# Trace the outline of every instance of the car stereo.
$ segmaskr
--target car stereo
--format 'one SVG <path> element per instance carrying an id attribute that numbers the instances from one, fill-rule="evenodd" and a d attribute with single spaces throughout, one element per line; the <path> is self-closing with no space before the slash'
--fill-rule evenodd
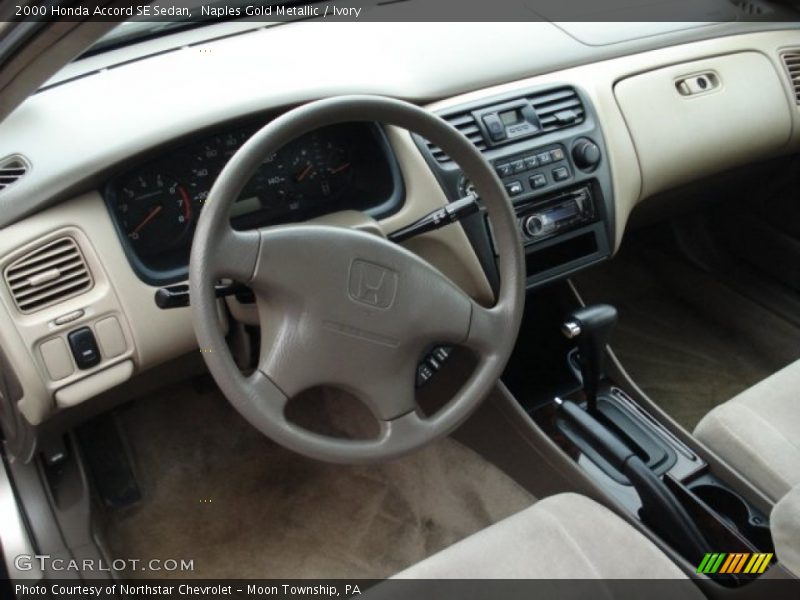
<path id="1" fill-rule="evenodd" d="M 593 107 L 585 94 L 575 86 L 562 84 L 519 89 L 513 92 L 446 108 L 438 113 L 473 143 L 491 165 L 502 182 L 517 216 L 526 255 L 527 285 L 531 288 L 565 276 L 609 257 L 615 240 L 613 190 L 610 168 L 603 135 Z M 464 177 L 459 166 L 439 147 L 416 135 L 416 141 L 451 201 L 477 190 Z M 462 224 L 491 283 L 496 286 L 498 279 L 491 225 L 485 218 L 473 217 L 463 220 Z"/>
<path id="2" fill-rule="evenodd" d="M 516 207 L 518 221 L 525 244 L 537 242 L 570 230 L 595 220 L 596 216 L 594 201 L 590 188 L 586 185 L 558 196 L 548 201 L 547 206 L 541 206 L 539 202 Z"/>

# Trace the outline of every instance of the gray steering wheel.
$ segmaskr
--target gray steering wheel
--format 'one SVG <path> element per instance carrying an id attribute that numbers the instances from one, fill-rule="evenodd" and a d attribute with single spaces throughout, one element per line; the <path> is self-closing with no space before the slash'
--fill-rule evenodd
<path id="1" fill-rule="evenodd" d="M 260 129 L 232 157 L 215 182 L 198 221 L 191 252 L 189 278 L 194 327 L 203 358 L 224 395 L 249 422 L 273 440 L 301 454 L 330 462 L 355 463 L 391 458 L 412 451 L 454 430 L 480 403 L 499 378 L 513 348 L 519 329 L 524 303 L 524 257 L 513 208 L 498 177 L 477 149 L 458 131 L 442 119 L 412 104 L 378 96 L 343 96 L 312 102 L 287 112 Z M 488 308 L 479 305 L 438 270 L 413 253 L 376 235 L 346 228 L 306 224 L 275 226 L 249 231 L 233 231 L 229 221 L 230 208 L 263 161 L 293 139 L 324 126 L 351 121 L 370 121 L 394 125 L 419 134 L 444 150 L 459 165 L 478 192 L 492 222 L 500 280 L 495 306 Z M 381 425 L 378 437 L 366 440 L 340 439 L 314 433 L 290 422 L 284 413 L 288 400 L 304 390 L 324 384 L 349 391 L 368 406 Z M 256 297 L 262 330 L 259 366 L 250 376 L 242 374 L 227 349 L 213 283 L 228 277 L 251 287 Z M 435 344 L 469 347 L 478 357 L 477 366 L 454 397 L 434 415 L 425 418 L 417 408 L 414 388 L 416 367 L 425 350 Z"/>

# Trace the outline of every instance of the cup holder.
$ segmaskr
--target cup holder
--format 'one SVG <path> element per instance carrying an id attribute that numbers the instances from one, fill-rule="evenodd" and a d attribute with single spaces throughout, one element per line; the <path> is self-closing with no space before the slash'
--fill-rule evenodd
<path id="1" fill-rule="evenodd" d="M 703 484 L 690 489 L 694 494 L 717 512 L 720 516 L 724 518 L 732 525 L 739 528 L 740 524 L 749 522 L 750 514 L 745 502 L 732 492 L 724 488 L 715 485 Z"/>
<path id="2" fill-rule="evenodd" d="M 737 530 L 745 537 L 752 541 L 760 551 L 768 551 L 774 549 L 768 522 L 759 516 L 753 514 L 746 502 L 735 493 L 721 486 L 706 483 L 697 485 L 690 488 L 691 492 L 707 505 L 732 527 Z"/>

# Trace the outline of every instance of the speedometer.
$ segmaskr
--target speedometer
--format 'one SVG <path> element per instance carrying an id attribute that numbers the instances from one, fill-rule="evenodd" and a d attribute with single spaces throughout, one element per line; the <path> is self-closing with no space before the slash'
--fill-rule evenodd
<path id="1" fill-rule="evenodd" d="M 179 244 L 190 230 L 193 216 L 192 204 L 187 190 L 176 180 L 162 173 L 148 173 L 138 175 L 125 183 L 119 190 L 116 206 L 120 226 L 132 245 L 143 254 L 156 254 Z"/>
<path id="2" fill-rule="evenodd" d="M 299 197 L 323 202 L 337 198 L 348 184 L 353 171 L 351 161 L 345 148 L 330 137 L 319 132 L 315 132 L 295 147 L 291 148 L 289 158 L 290 182 L 295 193 Z"/>

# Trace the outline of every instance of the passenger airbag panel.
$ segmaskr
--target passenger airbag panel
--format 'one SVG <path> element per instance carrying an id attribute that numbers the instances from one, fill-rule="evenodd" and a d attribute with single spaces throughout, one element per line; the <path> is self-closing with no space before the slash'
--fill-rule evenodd
<path id="1" fill-rule="evenodd" d="M 778 72 L 767 57 L 757 52 L 742 52 L 671 66 L 622 79 L 615 87 L 615 96 L 627 123 L 636 148 L 642 173 L 642 198 L 681 184 L 776 154 L 789 141 L 792 130 L 792 118 L 787 98 Z M 713 73 L 718 85 L 707 93 L 687 95 L 680 94 L 679 83 L 695 75 Z"/>

